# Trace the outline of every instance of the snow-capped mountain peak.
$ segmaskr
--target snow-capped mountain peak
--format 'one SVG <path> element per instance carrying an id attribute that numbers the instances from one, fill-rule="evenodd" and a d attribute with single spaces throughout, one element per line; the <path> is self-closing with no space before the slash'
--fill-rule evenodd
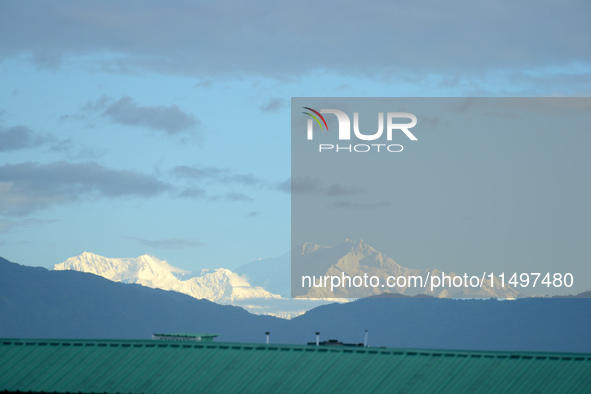
<path id="1" fill-rule="evenodd" d="M 71 257 L 62 263 L 54 265 L 54 270 L 73 270 L 90 273 L 101 276 L 113 281 L 128 283 L 135 283 L 154 288 L 177 291 L 200 299 L 204 298 L 222 304 L 227 304 L 237 300 L 255 298 L 281 298 L 259 287 L 252 287 L 245 278 L 227 269 L 203 270 L 196 272 L 191 272 L 172 266 L 166 262 L 150 255 L 144 255 L 134 258 L 108 258 L 91 253 L 85 252 L 77 256 Z"/>

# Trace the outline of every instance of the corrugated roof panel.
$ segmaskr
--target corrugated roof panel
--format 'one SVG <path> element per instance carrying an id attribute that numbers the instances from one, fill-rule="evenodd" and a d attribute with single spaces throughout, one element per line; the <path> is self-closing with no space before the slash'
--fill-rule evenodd
<path id="1" fill-rule="evenodd" d="M 0 340 L 0 390 L 51 392 L 143 392 L 147 393 L 242 392 L 308 392 L 312 393 L 341 392 L 542 392 L 583 392 L 591 387 L 591 354 L 514 353 L 330 347 L 189 342 L 78 340 Z"/>

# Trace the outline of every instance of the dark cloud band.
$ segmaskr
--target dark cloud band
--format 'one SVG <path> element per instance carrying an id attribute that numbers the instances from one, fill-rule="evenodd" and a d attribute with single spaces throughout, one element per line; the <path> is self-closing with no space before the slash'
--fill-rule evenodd
<path id="1" fill-rule="evenodd" d="M 120 197 L 129 196 L 146 198 L 154 196 L 171 189 L 171 185 L 160 181 L 152 176 L 133 171 L 112 169 L 93 162 L 81 163 L 72 163 L 62 161 L 46 164 L 31 162 L 16 164 L 7 164 L 0 167 L 0 212 L 6 214 L 24 215 L 36 210 L 52 205 L 76 201 L 82 198 L 99 197 Z"/>
<path id="2" fill-rule="evenodd" d="M 3 2 L 0 8 L 0 54 L 8 57 L 30 52 L 32 61 L 45 67 L 56 68 L 69 56 L 106 54 L 91 65 L 113 71 L 148 70 L 161 73 L 193 75 L 201 77 L 243 74 L 281 77 L 305 74 L 313 69 L 368 75 L 390 75 L 398 73 L 480 73 L 487 70 L 513 69 L 541 65 L 568 65 L 578 62 L 591 64 L 591 40 L 581 38 L 591 36 L 591 25 L 587 19 L 591 9 L 588 1 L 550 2 L 535 4 L 524 0 L 497 2 L 470 2 L 457 0 L 439 3 L 427 2 L 343 2 L 337 1 L 315 2 L 244 2 L 236 0 L 209 2 L 176 2 L 174 6 L 160 1 L 103 2 L 94 1 L 27 2 Z"/>

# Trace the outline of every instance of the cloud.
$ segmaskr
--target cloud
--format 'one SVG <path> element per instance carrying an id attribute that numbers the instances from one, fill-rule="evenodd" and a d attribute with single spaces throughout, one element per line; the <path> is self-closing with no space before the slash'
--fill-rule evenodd
<path id="1" fill-rule="evenodd" d="M 49 69 L 47 70 L 55 71 L 59 70 L 62 64 L 62 60 L 63 60 L 61 51 L 59 49 L 49 48 L 38 48 L 33 51 L 31 59 L 33 63 L 40 68 Z"/>
<path id="2" fill-rule="evenodd" d="M 205 189 L 194 187 L 190 187 L 192 188 L 186 188 L 181 190 L 178 197 L 197 199 L 202 199 L 207 197 L 207 193 Z"/>
<path id="3" fill-rule="evenodd" d="M 206 200 L 210 202 L 251 202 L 255 200 L 251 197 L 245 194 L 237 192 L 230 192 L 220 195 L 213 194 L 209 194 L 206 189 L 198 187 L 189 187 L 183 189 L 179 192 L 178 197 L 185 198 L 200 200 Z"/>
<path id="4" fill-rule="evenodd" d="M 35 147 L 43 144 L 47 139 L 40 137 L 34 135 L 33 131 L 26 127 L 22 126 L 9 127 L 11 128 L 0 129 L 0 152 L 12 151 L 17 150 Z"/>
<path id="5" fill-rule="evenodd" d="M 235 192 L 231 192 L 220 196 L 210 196 L 207 200 L 214 202 L 222 201 L 235 202 L 250 202 L 254 201 L 254 199 L 244 194 Z"/>
<path id="6" fill-rule="evenodd" d="M 336 183 L 328 185 L 322 183 L 319 179 L 307 177 L 305 178 L 291 178 L 276 185 L 277 190 L 288 193 L 299 194 L 324 195 L 329 196 L 347 196 L 364 193 L 364 189 L 356 187 L 343 186 L 343 185 Z"/>
<path id="7" fill-rule="evenodd" d="M 123 238 L 135 241 L 145 247 L 159 249 L 182 249 L 202 247 L 206 246 L 206 243 L 200 241 L 183 239 L 175 238 L 170 239 L 154 240 L 150 240 L 142 238 L 129 236 Z"/>
<path id="8" fill-rule="evenodd" d="M 183 165 L 181 166 L 177 166 L 172 169 L 172 173 L 177 177 L 196 182 L 206 182 L 206 181 L 224 184 L 239 184 L 245 186 L 264 186 L 267 182 L 252 174 L 246 174 L 236 173 L 229 169 L 212 166 L 189 166 Z"/>
<path id="9" fill-rule="evenodd" d="M 182 198 L 188 198 L 200 200 L 206 200 L 210 202 L 250 202 L 254 201 L 254 199 L 242 193 L 235 192 L 231 192 L 220 195 L 210 195 L 205 189 L 199 188 L 187 188 L 181 190 L 178 196 Z"/>
<path id="10" fill-rule="evenodd" d="M 79 153 L 74 152 L 76 147 L 71 139 L 60 139 L 50 134 L 42 134 L 36 133 L 26 126 L 13 126 L 15 127 L 4 128 L 0 127 L 0 152 L 14 151 L 34 148 L 42 146 L 47 147 L 47 150 L 51 152 L 64 153 L 73 156 L 86 159 L 99 156 L 101 153 L 93 149 L 82 148 Z"/>
<path id="11" fill-rule="evenodd" d="M 232 191 L 222 194 L 210 194 L 202 187 L 196 186 L 197 183 L 214 184 L 219 184 L 225 186 L 236 185 L 261 188 L 264 187 L 272 189 L 265 180 L 259 178 L 252 174 L 246 174 L 236 173 L 230 169 L 211 166 L 189 166 L 184 165 L 175 167 L 170 171 L 175 177 L 188 181 L 192 185 L 181 190 L 179 197 L 198 199 L 202 199 L 211 202 L 253 202 L 253 198 L 243 193 Z"/>
<path id="12" fill-rule="evenodd" d="M 370 210 L 384 208 L 394 205 L 392 203 L 384 201 L 379 201 L 381 202 L 367 203 L 345 202 L 336 202 L 332 204 L 333 207 L 338 208 L 354 210 Z"/>
<path id="13" fill-rule="evenodd" d="M 194 88 L 199 88 L 208 89 L 212 87 L 213 83 L 213 81 L 209 79 L 205 79 L 198 82 L 194 85 Z"/>
<path id="14" fill-rule="evenodd" d="M 138 105 L 130 96 L 124 96 L 115 101 L 111 97 L 104 96 L 93 102 L 89 103 L 84 106 L 84 110 L 101 110 L 103 116 L 116 123 L 132 126 L 146 127 L 154 130 L 163 131 L 170 135 L 176 134 L 190 130 L 199 124 L 199 120 L 191 114 L 182 111 L 177 105 L 161 106 L 146 106 Z"/>
<path id="15" fill-rule="evenodd" d="M 71 139 L 61 139 L 63 140 L 54 141 L 51 145 L 49 149 L 51 152 L 58 153 L 76 159 L 87 159 L 97 158 L 105 154 L 106 149 L 86 148 L 83 147 L 79 149 L 76 149 L 77 147 Z"/>
<path id="16" fill-rule="evenodd" d="M 39 225 L 56 222 L 58 220 L 45 220 L 33 218 L 29 218 L 21 220 L 16 220 L 0 219 L 0 233 L 8 233 L 13 232 L 17 230 L 22 227 L 38 226 Z"/>
<path id="17" fill-rule="evenodd" d="M 591 64 L 591 50 L 591 27 L 588 20 L 591 6 L 586 0 L 564 2 L 548 0 L 533 4 L 524 0 L 496 2 L 470 2 L 455 0 L 442 3 L 424 2 L 347 2 L 333 1 L 274 2 L 227 0 L 212 2 L 178 2 L 173 6 L 161 1 L 126 2 L 67 1 L 58 2 L 3 2 L 0 14 L 0 56 L 7 57 L 30 53 L 35 64 L 55 69 L 72 56 L 86 56 L 91 67 L 106 63 L 104 68 L 123 71 L 148 70 L 159 73 L 192 75 L 201 78 L 223 75 L 261 75 L 281 78 L 287 75 L 305 75 L 315 70 L 382 77 L 416 74 L 481 74 L 491 70 L 528 68 L 542 64 L 565 65 L 577 62 Z M 208 37 L 198 41 L 194 37 Z"/>
<path id="18" fill-rule="evenodd" d="M 171 189 L 171 185 L 160 181 L 154 177 L 133 171 L 117 170 L 102 166 L 94 162 L 78 163 L 72 163 L 61 161 L 48 164 L 43 164 L 32 162 L 17 164 L 7 164 L 0 167 L 0 213 L 12 215 L 26 215 L 33 211 L 45 208 L 52 205 L 70 203 L 85 198 L 93 198 L 106 197 L 110 198 L 127 197 L 135 197 L 146 198 L 154 196 Z"/>
<path id="19" fill-rule="evenodd" d="M 269 99 L 266 103 L 260 106 L 260 110 L 263 112 L 276 112 L 286 106 L 286 103 L 284 99 L 276 97 L 274 97 Z"/>
<path id="20" fill-rule="evenodd" d="M 81 114 L 64 114 L 59 117 L 60 122 L 61 121 L 63 121 L 76 120 L 81 121 L 86 119 L 86 116 Z"/>
<path id="21" fill-rule="evenodd" d="M 196 181 L 201 181 L 218 177 L 225 173 L 229 171 L 226 169 L 222 169 L 215 167 L 211 166 L 201 167 L 196 167 L 181 165 L 183 166 L 177 166 L 173 168 L 172 173 L 178 177 L 189 179 Z"/>

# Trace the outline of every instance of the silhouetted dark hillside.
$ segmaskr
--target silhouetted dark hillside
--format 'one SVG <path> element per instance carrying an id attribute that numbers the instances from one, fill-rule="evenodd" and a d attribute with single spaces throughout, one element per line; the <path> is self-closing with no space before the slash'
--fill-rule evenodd
<path id="1" fill-rule="evenodd" d="M 320 331 L 323 339 L 337 338 L 345 342 L 359 342 L 363 340 L 364 329 L 369 329 L 369 344 L 373 346 L 385 345 L 392 347 L 470 349 L 591 352 L 591 299 L 522 299 L 513 301 L 483 300 L 464 300 L 412 298 L 399 299 L 375 298 L 359 300 L 345 305 L 329 305 L 318 307 L 295 319 L 299 330 L 306 332 L 316 330 Z"/>
<path id="2" fill-rule="evenodd" d="M 279 318 L 252 315 L 238 307 L 219 305 L 206 300 L 199 300 L 183 294 L 155 289 L 133 284 L 116 283 L 95 275 L 73 271 L 50 271 L 44 268 L 23 266 L 0 259 L 0 336 L 7 337 L 99 338 L 149 338 L 153 332 L 209 332 L 223 334 L 223 340 L 234 341 L 257 340 L 267 328 L 285 323 Z"/>
<path id="3" fill-rule="evenodd" d="M 553 296 L 553 298 L 591 298 L 591 290 L 583 292 L 582 292 L 575 295 L 561 295 Z"/>

